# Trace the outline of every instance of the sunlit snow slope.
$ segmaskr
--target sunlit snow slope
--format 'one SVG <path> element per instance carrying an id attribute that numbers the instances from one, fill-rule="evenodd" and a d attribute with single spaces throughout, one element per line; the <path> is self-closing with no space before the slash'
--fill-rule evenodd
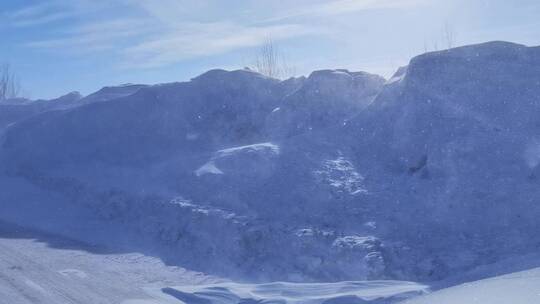
<path id="1" fill-rule="evenodd" d="M 530 270 L 501 276 L 500 276 L 461 285 L 441 290 L 428 295 L 412 299 L 403 303 L 406 304 L 512 304 L 535 304 L 540 303 L 540 268 Z"/>

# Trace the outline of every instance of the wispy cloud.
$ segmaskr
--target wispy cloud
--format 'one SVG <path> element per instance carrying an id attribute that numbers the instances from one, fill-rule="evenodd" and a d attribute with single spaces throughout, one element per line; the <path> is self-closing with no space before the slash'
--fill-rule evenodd
<path id="1" fill-rule="evenodd" d="M 31 27 L 77 16 L 70 24 L 71 30 L 60 29 L 44 34 L 46 38 L 25 43 L 27 47 L 82 53 L 106 51 L 118 58 L 118 62 L 124 67 L 152 68 L 177 63 L 184 60 L 200 57 L 217 55 L 241 49 L 262 45 L 270 37 L 275 41 L 283 40 L 311 35 L 324 35 L 327 30 L 317 26 L 315 22 L 301 22 L 295 18 L 309 18 L 314 19 L 351 13 L 369 9 L 382 8 L 396 8 L 417 5 L 428 0 L 345 0 L 327 1 L 283 11 L 265 20 L 254 20 L 232 21 L 226 14 L 216 21 L 201 21 L 215 19 L 205 18 L 205 11 L 209 1 L 163 0 L 158 1 L 146 0 L 119 0 L 115 1 L 97 0 L 52 0 L 48 3 L 28 7 L 10 13 L 9 17 L 13 25 Z M 227 6 L 222 1 L 213 5 Z"/>
<path id="2" fill-rule="evenodd" d="M 32 41 L 24 45 L 35 48 L 57 49 L 64 50 L 73 48 L 78 52 L 82 52 L 100 50 L 108 50 L 112 48 L 119 47 L 122 39 L 135 38 L 150 32 L 151 28 L 145 27 L 145 20 L 125 18 L 125 19 L 108 20 L 103 22 L 87 23 L 69 30 L 65 30 L 61 32 L 61 37 L 42 40 Z"/>
<path id="3" fill-rule="evenodd" d="M 338 15 L 354 13 L 367 10 L 380 9 L 391 9 L 413 7 L 424 4 L 429 3 L 429 0 L 337 0 L 335 1 L 326 1 L 321 3 L 293 8 L 266 20 L 266 22 L 273 22 L 302 17 L 309 18 L 338 16 Z"/>
<path id="4" fill-rule="evenodd" d="M 302 36 L 314 33 L 313 29 L 299 25 L 292 24 L 255 27 L 243 26 L 228 22 L 219 23 L 191 23 L 178 25 L 177 29 L 165 35 L 142 42 L 125 50 L 126 65 L 136 62 L 138 67 L 156 67 L 173 63 L 190 58 L 220 54 L 242 48 L 259 46 L 267 41 L 267 37 L 272 37 L 272 39 L 279 40 Z"/>
<path id="5" fill-rule="evenodd" d="M 22 20 L 17 20 L 12 23 L 13 26 L 19 27 L 23 27 L 32 26 L 50 23 L 56 21 L 72 17 L 72 15 L 68 13 L 64 13 L 60 12 L 58 13 L 54 13 L 41 16 L 34 18 L 26 18 Z"/>
<path id="6" fill-rule="evenodd" d="M 129 9 L 132 13 L 115 16 L 95 18 L 90 16 L 84 21 L 74 25 L 73 29 L 57 31 L 49 38 L 25 43 L 26 47 L 83 53 L 113 50 L 119 57 L 122 67 L 136 67 L 149 68 L 158 67 L 192 58 L 221 54 L 239 49 L 261 45 L 269 35 L 276 40 L 288 39 L 313 33 L 313 28 L 294 24 L 286 24 L 259 26 L 226 21 L 214 22 L 196 22 L 182 21 L 181 15 L 190 13 L 185 6 L 181 5 L 183 1 L 165 0 L 159 2 L 142 0 L 124 0 L 119 3 Z M 18 22 L 30 26 L 60 17 L 55 14 L 47 14 L 50 10 L 50 4 L 28 8 L 12 14 Z M 81 7 L 72 6 L 65 10 L 65 15 L 85 15 Z M 86 5 L 83 10 L 89 10 Z"/>
<path id="7" fill-rule="evenodd" d="M 72 17 L 74 16 L 74 12 L 67 9 L 59 2 L 55 0 L 52 0 L 47 2 L 24 7 L 17 10 L 5 13 L 3 17 L 8 25 L 16 27 L 28 27 L 45 24 Z"/>
<path id="8" fill-rule="evenodd" d="M 51 2 L 47 3 L 42 3 L 24 7 L 17 10 L 12 11 L 4 14 L 13 19 L 20 18 L 31 18 L 45 13 L 51 9 L 54 5 L 56 3 L 52 3 Z"/>
<path id="9" fill-rule="evenodd" d="M 69 0 L 48 0 L 31 5 L 28 5 L 12 11 L 4 12 L 2 15 L 6 24 L 15 27 L 29 27 L 48 24 L 61 20 L 79 18 L 83 18 L 88 15 L 94 13 L 120 5 L 129 0 L 119 0 L 115 1 L 101 0 L 79 0 L 75 1 Z M 115 12 L 120 16 L 122 12 Z"/>

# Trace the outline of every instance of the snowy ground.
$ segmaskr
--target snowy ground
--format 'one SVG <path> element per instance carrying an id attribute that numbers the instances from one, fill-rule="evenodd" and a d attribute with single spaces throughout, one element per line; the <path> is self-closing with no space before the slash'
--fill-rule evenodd
<path id="1" fill-rule="evenodd" d="M 14 231 L 6 225 L 0 225 L 0 303 L 22 304 L 33 303 L 93 303 L 149 304 L 162 303 L 179 303 L 177 299 L 162 292 L 161 289 L 171 285 L 215 283 L 218 279 L 180 268 L 165 266 L 160 260 L 135 253 L 127 254 L 114 254 L 94 248 L 88 248 L 78 243 L 59 238 L 48 236 L 48 240 L 58 249 L 50 247 L 47 243 L 39 242 L 32 238 L 32 232 Z M 39 235 L 39 239 L 43 239 L 43 235 Z"/>
<path id="2" fill-rule="evenodd" d="M 416 298 L 405 302 L 405 304 L 508 304 L 512 303 L 521 304 L 535 304 L 540 303 L 540 268 L 530 270 L 501 276 L 464 284 L 441 290 L 425 296 Z"/>
<path id="3" fill-rule="evenodd" d="M 328 304 L 385 303 L 394 303 L 412 296 L 416 296 L 425 293 L 427 286 L 411 282 L 393 281 L 367 281 L 361 282 L 315 283 L 304 284 L 279 282 L 264 284 L 247 284 L 227 283 L 193 286 L 183 286 L 165 289 L 162 291 L 187 303 L 213 303 L 217 304 L 262 303 Z"/>
<path id="4" fill-rule="evenodd" d="M 510 303 L 531 304 L 540 303 L 540 268 L 495 277 L 444 289 L 427 294 L 427 286 L 411 282 L 393 281 L 343 282 L 333 283 L 313 283 L 307 284 L 278 282 L 263 284 L 240 284 L 175 267 L 166 266 L 158 259 L 135 253 L 119 254 L 62 238 L 26 230 L 0 222 L 0 303 L 15 303 L 19 304 L 34 303 L 104 303 L 137 304 L 179 303 L 196 304 L 277 303 L 311 304 L 368 303 L 445 304 L 506 304 Z"/>
<path id="5" fill-rule="evenodd" d="M 54 236 L 38 234 L 5 224 L 0 225 L 0 303 L 34 304 L 39 303 L 109 303 L 132 304 L 183 303 L 193 304 L 200 303 L 288 303 L 391 303 L 413 295 L 423 294 L 427 287 L 416 283 L 393 281 L 350 282 L 319 284 L 272 283 L 266 284 L 237 284 L 176 267 L 166 266 L 158 259 L 135 253 L 125 254 L 118 254 Z"/>

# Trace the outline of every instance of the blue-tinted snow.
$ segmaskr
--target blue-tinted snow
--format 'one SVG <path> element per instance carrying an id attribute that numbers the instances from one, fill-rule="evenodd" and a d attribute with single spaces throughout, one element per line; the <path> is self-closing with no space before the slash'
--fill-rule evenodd
<path id="1" fill-rule="evenodd" d="M 35 112 L 7 119 L 0 152 L 2 172 L 0 218 L 129 251 L 141 251 L 161 257 L 169 264 L 243 280 L 331 281 L 375 279 L 441 280 L 479 266 L 537 251 L 540 209 L 539 170 L 540 114 L 540 49 L 504 42 L 493 42 L 419 55 L 388 81 L 374 75 L 339 70 L 314 72 L 311 76 L 280 81 L 245 70 L 234 71 L 212 70 L 188 82 L 142 87 L 109 102 L 93 102 L 60 111 Z M 183 204 L 170 203 L 181 196 Z"/>

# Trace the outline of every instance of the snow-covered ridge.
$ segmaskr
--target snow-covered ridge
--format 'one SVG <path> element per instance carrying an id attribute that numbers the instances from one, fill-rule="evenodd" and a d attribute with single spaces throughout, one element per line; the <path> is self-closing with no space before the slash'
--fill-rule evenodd
<path id="1" fill-rule="evenodd" d="M 198 76 L 191 79 L 191 81 L 198 81 L 202 82 L 213 81 L 236 81 L 242 79 L 256 78 L 264 80 L 269 80 L 275 82 L 279 82 L 279 80 L 274 78 L 269 77 L 256 72 L 250 69 L 241 69 L 228 71 L 223 69 L 212 69 Z"/>
<path id="2" fill-rule="evenodd" d="M 231 155 L 235 153 L 246 152 L 248 153 L 262 151 L 266 151 L 270 152 L 274 154 L 279 154 L 279 146 L 276 145 L 272 143 L 268 142 L 269 143 L 262 143 L 242 146 L 229 148 L 216 151 L 216 156 L 219 157 L 225 157 Z"/>
<path id="3" fill-rule="evenodd" d="M 80 100 L 79 104 L 88 104 L 98 102 L 102 102 L 120 98 L 128 96 L 133 94 L 144 88 L 149 87 L 148 85 L 140 84 L 134 84 L 128 83 L 115 86 L 111 86 L 105 87 L 85 97 Z"/>
<path id="4" fill-rule="evenodd" d="M 235 155 L 247 153 L 247 154 L 258 153 L 266 154 L 271 155 L 277 155 L 280 153 L 280 149 L 278 145 L 268 142 L 267 143 L 263 143 L 248 145 L 241 146 L 228 148 L 216 151 L 211 159 L 196 170 L 195 173 L 196 176 L 201 176 L 207 174 L 225 174 L 216 164 L 217 161 L 225 158 L 235 156 Z"/>
<path id="5" fill-rule="evenodd" d="M 270 114 L 267 119 L 268 132 L 273 137 L 288 137 L 304 133 L 341 125 L 367 107 L 381 90 L 386 80 L 378 75 L 361 72 L 351 72 L 347 70 L 337 69 L 339 70 L 326 70 L 314 71 L 295 92 L 285 97 L 281 106 Z"/>
<path id="6" fill-rule="evenodd" d="M 392 77 L 386 83 L 386 85 L 402 82 L 406 76 L 407 71 L 407 67 L 400 67 Z"/>

